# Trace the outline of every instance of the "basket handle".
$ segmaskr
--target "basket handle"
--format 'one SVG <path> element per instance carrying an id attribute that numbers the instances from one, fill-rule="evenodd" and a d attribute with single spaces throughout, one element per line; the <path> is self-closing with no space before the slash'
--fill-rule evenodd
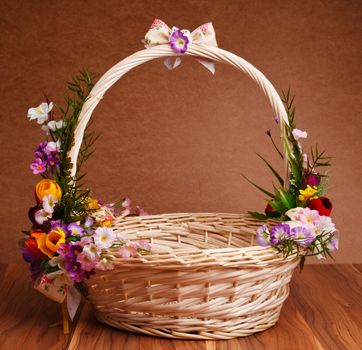
<path id="1" fill-rule="evenodd" d="M 74 144 L 69 152 L 69 156 L 72 164 L 71 175 L 75 176 L 77 169 L 77 161 L 85 130 L 88 123 L 94 110 L 108 89 L 120 79 L 124 75 L 133 68 L 156 58 L 182 55 L 173 51 L 170 46 L 166 45 L 159 45 L 139 51 L 121 61 L 106 72 L 95 85 L 91 91 L 80 113 L 77 125 L 74 134 Z M 196 44 L 190 44 L 183 55 L 187 55 L 205 58 L 218 62 L 222 62 L 230 65 L 243 72 L 256 82 L 267 98 L 274 112 L 279 118 L 279 122 L 285 155 L 286 181 L 289 177 L 286 149 L 289 146 L 285 136 L 285 124 L 289 125 L 287 114 L 282 101 L 272 84 L 269 81 L 261 72 L 248 62 L 234 54 L 220 48 Z"/>

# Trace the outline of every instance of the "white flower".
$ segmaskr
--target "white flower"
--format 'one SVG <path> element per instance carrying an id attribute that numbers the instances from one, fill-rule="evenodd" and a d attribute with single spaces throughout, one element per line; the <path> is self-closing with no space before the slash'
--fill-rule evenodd
<path id="1" fill-rule="evenodd" d="M 83 247 L 83 251 L 84 255 L 85 255 L 92 260 L 94 260 L 98 258 L 98 251 L 97 246 L 93 243 L 89 243 L 91 244 L 86 245 Z"/>
<path id="2" fill-rule="evenodd" d="M 112 229 L 108 227 L 99 227 L 95 230 L 94 239 L 95 243 L 98 249 L 98 250 L 105 249 L 111 247 L 114 241 L 114 235 Z"/>
<path id="3" fill-rule="evenodd" d="M 317 223 L 316 222 L 316 227 L 319 233 L 323 233 L 321 232 L 327 233 L 331 233 L 335 231 L 336 230 L 335 225 L 332 221 L 330 217 L 326 216 L 320 216 L 320 217 Z"/>
<path id="4" fill-rule="evenodd" d="M 48 213 L 53 213 L 55 204 L 57 203 L 57 199 L 52 195 L 51 194 L 43 197 L 42 203 L 44 210 Z"/>
<path id="5" fill-rule="evenodd" d="M 48 124 L 41 127 L 41 128 L 47 135 L 49 132 L 49 130 L 53 132 L 57 131 L 55 130 L 59 130 L 63 128 L 64 128 L 65 124 L 66 123 L 62 120 L 57 121 L 51 120 L 53 121 L 48 122 Z"/>
<path id="6" fill-rule="evenodd" d="M 35 216 L 35 220 L 38 224 L 42 225 L 47 219 L 52 217 L 52 213 L 50 213 L 43 209 L 41 209 L 37 211 L 34 216 Z"/>
<path id="7" fill-rule="evenodd" d="M 45 149 L 47 150 L 45 151 L 52 152 L 59 152 L 61 144 L 59 139 L 58 141 L 54 142 L 55 141 L 48 142 Z"/>
<path id="8" fill-rule="evenodd" d="M 285 213 L 291 220 L 296 221 L 299 219 L 300 210 L 301 208 L 299 207 L 295 207 L 297 208 L 293 208 L 289 210 Z"/>
<path id="9" fill-rule="evenodd" d="M 51 111 L 53 107 L 53 103 L 52 102 L 48 103 L 44 102 L 39 105 L 39 106 L 34 108 L 30 108 L 28 111 L 28 118 L 31 120 L 37 120 L 38 125 L 39 124 L 43 124 L 47 119 L 48 121 L 48 115 L 50 111 Z"/>
<path id="10" fill-rule="evenodd" d="M 303 139 L 307 138 L 307 133 L 308 132 L 297 129 L 294 129 L 292 132 L 294 138 L 297 142 L 300 139 L 305 138 Z"/>

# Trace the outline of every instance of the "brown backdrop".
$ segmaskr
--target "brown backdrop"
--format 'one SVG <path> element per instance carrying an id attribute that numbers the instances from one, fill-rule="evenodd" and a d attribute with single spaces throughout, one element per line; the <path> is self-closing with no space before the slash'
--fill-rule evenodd
<path id="1" fill-rule="evenodd" d="M 33 205 L 32 191 L 38 177 L 32 175 L 28 164 L 33 158 L 33 148 L 44 136 L 35 123 L 30 124 L 26 117 L 27 109 L 43 101 L 43 92 L 59 104 L 67 80 L 81 68 L 86 67 L 99 76 L 118 61 L 143 47 L 140 41 L 154 18 L 162 18 L 167 24 L 191 29 L 211 19 L 216 30 L 219 46 L 240 55 L 264 72 L 279 91 L 290 86 L 296 95 L 298 127 L 309 131 L 309 145 L 316 141 L 334 157 L 329 192 L 335 207 L 333 217 L 341 232 L 341 248 L 336 257 L 337 262 L 362 262 L 360 250 L 362 240 L 359 225 L 361 213 L 362 144 L 361 99 L 361 1 L 188 1 L 171 2 L 161 1 L 25 1 L 3 0 L 0 4 L 0 73 L 1 193 L 1 262 L 20 260 L 16 242 L 21 238 L 20 230 L 28 228 L 27 209 Z M 218 64 L 216 75 L 212 76 L 194 60 L 187 57 L 175 71 L 168 71 L 159 60 L 137 68 L 124 77 L 105 97 L 95 112 L 93 128 L 100 132 L 96 155 L 89 162 L 87 184 L 106 202 L 118 199 L 127 194 L 151 212 L 206 211 L 242 212 L 252 209 L 264 209 L 263 196 L 242 179 L 241 172 L 267 187 L 273 178 L 254 154 L 260 152 L 281 167 L 264 133 L 269 128 L 276 134 L 272 112 L 264 96 L 250 80 L 230 67 Z"/>

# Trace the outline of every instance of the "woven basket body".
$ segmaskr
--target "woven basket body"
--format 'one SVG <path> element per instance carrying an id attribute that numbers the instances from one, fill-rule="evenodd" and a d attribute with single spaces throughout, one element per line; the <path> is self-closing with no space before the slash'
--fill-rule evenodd
<path id="1" fill-rule="evenodd" d="M 100 321 L 121 329 L 163 337 L 190 339 L 227 339 L 248 335 L 267 329 L 277 322 L 282 305 L 289 293 L 289 283 L 294 269 L 299 262 L 294 256 L 284 259 L 271 248 L 258 246 L 254 243 L 256 228 L 262 224 L 246 215 L 209 213 L 193 214 L 178 213 L 137 217 L 117 218 L 114 223 L 113 231 L 122 233 L 130 240 L 145 240 L 154 244 L 156 252 L 129 259 L 120 258 L 115 250 L 108 253 L 114 257 L 115 269 L 110 271 L 99 271 L 87 282 L 88 298 L 94 307 L 97 317 Z M 176 55 L 167 44 L 140 51 L 126 58 L 110 69 L 95 85 L 81 112 L 75 134 L 75 142 L 70 154 L 73 165 L 73 176 L 76 172 L 76 163 L 85 128 L 96 106 L 110 87 L 132 68 L 156 58 Z M 241 58 L 222 49 L 190 44 L 186 54 L 229 64 L 250 76 L 264 92 L 275 114 L 279 116 L 282 136 L 287 118 L 283 103 L 273 87 L 261 72 Z"/>

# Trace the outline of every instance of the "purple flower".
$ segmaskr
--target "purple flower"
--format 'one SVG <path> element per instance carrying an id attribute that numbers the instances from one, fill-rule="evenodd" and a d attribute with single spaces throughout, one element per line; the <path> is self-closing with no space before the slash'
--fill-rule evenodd
<path id="1" fill-rule="evenodd" d="M 46 170 L 46 168 L 47 162 L 42 161 L 40 158 L 36 158 L 34 162 L 31 163 L 30 167 L 33 172 L 33 174 L 40 174 L 45 172 Z"/>
<path id="2" fill-rule="evenodd" d="M 81 264 L 79 262 L 72 260 L 71 261 L 67 261 L 65 264 L 65 268 L 68 273 L 73 281 L 80 283 L 85 277 L 84 273 L 81 268 Z"/>
<path id="3" fill-rule="evenodd" d="M 312 175 L 307 176 L 305 179 L 305 186 L 309 185 L 313 187 L 314 186 L 319 186 L 320 182 L 320 177 L 317 175 L 312 174 Z"/>
<path id="4" fill-rule="evenodd" d="M 256 238 L 257 243 L 262 246 L 269 246 L 270 244 L 270 237 L 267 225 L 262 225 L 264 226 L 260 227 L 257 229 Z"/>
<path id="5" fill-rule="evenodd" d="M 271 137 L 271 130 L 268 130 L 264 133 L 268 136 Z"/>
<path id="6" fill-rule="evenodd" d="M 49 156 L 46 161 L 48 166 L 53 167 L 59 165 L 59 160 L 57 156 L 55 155 L 51 156 Z"/>
<path id="7" fill-rule="evenodd" d="M 66 233 L 67 236 L 71 235 L 67 228 L 67 225 L 65 224 L 60 220 L 54 220 L 52 221 L 51 222 L 51 230 L 57 230 L 55 229 L 59 228 Z"/>
<path id="8" fill-rule="evenodd" d="M 29 252 L 26 248 L 22 248 L 21 250 L 23 255 L 23 259 L 30 264 L 29 266 L 32 280 L 34 281 L 40 276 L 41 272 L 40 261 Z"/>
<path id="9" fill-rule="evenodd" d="M 291 236 L 297 244 L 301 245 L 306 246 L 312 243 L 314 239 L 313 235 L 304 227 L 300 226 L 297 226 L 291 230 Z"/>
<path id="10" fill-rule="evenodd" d="M 94 223 L 94 221 L 92 217 L 88 216 L 88 218 L 87 216 L 84 223 L 84 227 L 87 228 L 91 228 Z"/>
<path id="11" fill-rule="evenodd" d="M 82 237 L 84 234 L 84 228 L 79 225 L 75 223 L 69 223 L 67 227 L 68 230 L 72 236 L 77 236 Z"/>
<path id="12" fill-rule="evenodd" d="M 69 258 L 70 244 L 65 243 L 61 243 L 57 251 L 60 257 L 66 260 L 72 260 L 70 259 Z"/>
<path id="13" fill-rule="evenodd" d="M 279 223 L 279 224 L 274 227 L 271 231 L 270 236 L 270 240 L 272 244 L 276 245 L 280 243 L 283 238 L 291 236 L 290 235 L 290 228 L 288 224 Z"/>
<path id="14" fill-rule="evenodd" d="M 45 151 L 46 148 L 48 143 L 46 142 L 48 141 L 45 141 L 39 144 L 39 149 L 43 151 Z"/>
<path id="15" fill-rule="evenodd" d="M 328 249 L 331 251 L 334 251 L 339 249 L 339 232 L 337 231 L 335 231 L 331 240 L 328 245 Z"/>
<path id="16" fill-rule="evenodd" d="M 187 47 L 189 43 L 189 39 L 181 30 L 177 29 L 172 32 L 172 33 L 169 40 L 171 47 L 176 53 L 185 53 L 187 49 Z"/>
<path id="17" fill-rule="evenodd" d="M 81 253 L 83 251 L 83 247 L 78 243 L 74 243 L 70 246 L 69 251 L 69 256 L 74 257 L 72 258 L 76 259 L 77 255 Z"/>
<path id="18" fill-rule="evenodd" d="M 277 124 L 279 124 L 279 118 L 277 114 L 274 118 L 274 122 Z"/>

